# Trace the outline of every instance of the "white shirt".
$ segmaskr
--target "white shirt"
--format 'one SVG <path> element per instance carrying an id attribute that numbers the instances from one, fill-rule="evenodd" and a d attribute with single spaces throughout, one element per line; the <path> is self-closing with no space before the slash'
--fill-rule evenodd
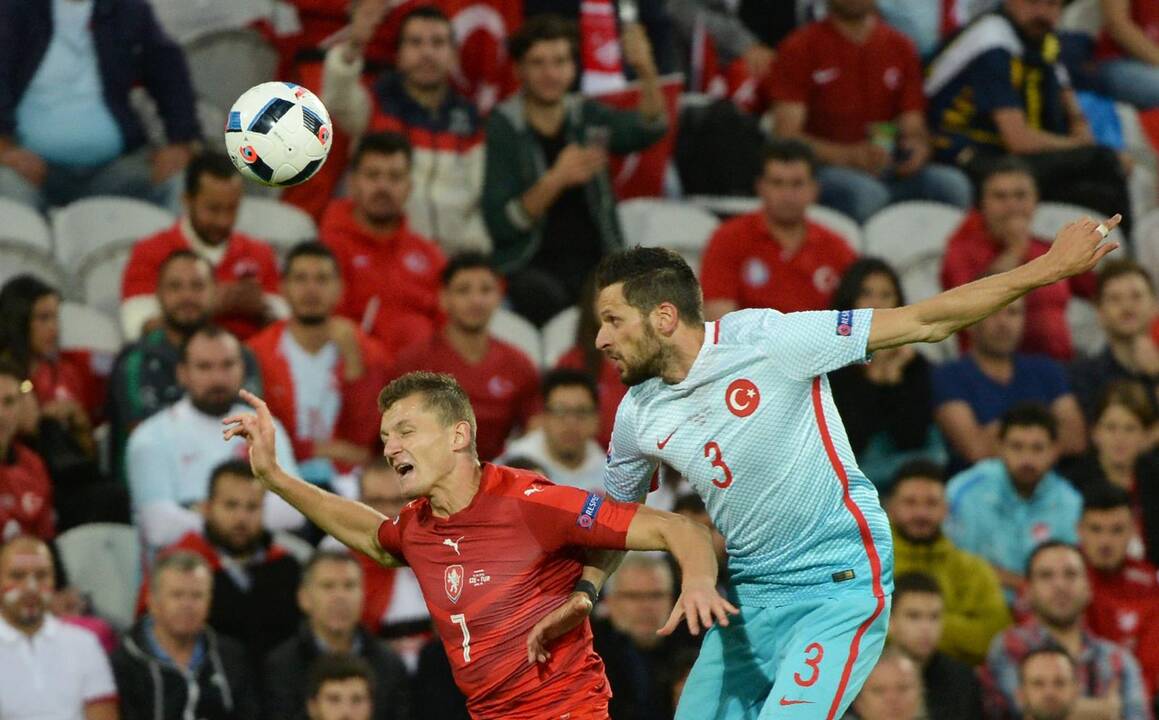
<path id="1" fill-rule="evenodd" d="M 520 457 L 528 458 L 543 468 L 548 478 L 555 484 L 576 487 L 603 495 L 604 491 L 603 477 L 605 461 L 605 454 L 594 440 L 589 440 L 585 446 L 583 463 L 577 468 L 570 469 L 552 458 L 547 448 L 545 433 L 542 429 L 537 429 L 508 444 L 507 449 L 498 462 L 501 464 L 509 459 Z"/>
<path id="2" fill-rule="evenodd" d="M 39 632 L 29 638 L 0 617 L 0 720 L 84 720 L 84 705 L 94 702 L 117 699 L 117 693 L 108 659 L 92 632 L 60 621 L 48 614 Z"/>
<path id="3" fill-rule="evenodd" d="M 207 499 L 211 471 L 219 464 L 230 459 L 245 459 L 247 455 L 245 441 L 237 437 L 228 442 L 223 441 L 221 418 L 204 414 L 194 407 L 188 395 L 142 422 L 130 435 L 127 448 L 127 471 L 130 495 L 137 523 L 148 549 L 157 550 L 171 544 L 190 531 L 202 531 L 203 517 L 187 507 Z M 264 502 L 264 526 L 273 531 L 295 529 L 303 524 L 304 518 L 284 500 L 273 493 L 267 493 Z M 277 461 L 287 473 L 298 477 L 299 473 L 287 432 L 280 422 L 274 418 Z M 238 404 L 230 409 L 229 414 L 253 411 L 249 406 Z"/>
<path id="4" fill-rule="evenodd" d="M 326 441 L 332 438 L 341 406 L 340 386 L 334 372 L 338 362 L 338 351 L 334 342 L 327 342 L 317 353 L 310 353 L 295 341 L 292 333 L 287 330 L 281 335 L 280 348 L 287 361 L 292 379 L 297 438 L 319 441 Z"/>

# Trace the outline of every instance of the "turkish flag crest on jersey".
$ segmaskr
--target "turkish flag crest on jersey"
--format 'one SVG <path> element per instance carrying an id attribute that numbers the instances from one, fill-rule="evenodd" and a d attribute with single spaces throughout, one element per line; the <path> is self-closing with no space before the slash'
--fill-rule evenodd
<path id="1" fill-rule="evenodd" d="M 463 588 L 464 571 L 462 565 L 456 564 L 447 567 L 444 576 L 444 586 L 447 596 L 453 603 L 457 603 Z"/>

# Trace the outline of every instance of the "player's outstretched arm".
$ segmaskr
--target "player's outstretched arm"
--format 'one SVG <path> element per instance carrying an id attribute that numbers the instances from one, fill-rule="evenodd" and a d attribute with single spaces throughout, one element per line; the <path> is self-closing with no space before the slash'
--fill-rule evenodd
<path id="1" fill-rule="evenodd" d="M 266 488 L 282 497 L 324 531 L 332 535 L 342 543 L 371 557 L 385 565 L 400 565 L 400 561 L 382 548 L 378 541 L 377 531 L 385 517 L 370 507 L 323 490 L 285 472 L 278 464 L 275 451 L 275 429 L 272 417 L 265 401 L 243 389 L 240 394 L 243 400 L 255 409 L 255 413 L 241 413 L 224 419 L 224 440 L 242 436 L 246 441 L 253 473 Z"/>
<path id="2" fill-rule="evenodd" d="M 677 514 L 660 511 L 640 505 L 628 528 L 625 546 L 630 550 L 667 550 L 675 557 L 682 571 L 681 593 L 667 622 L 657 633 L 664 635 L 672 633 L 679 624 L 682 617 L 686 618 L 690 632 L 697 636 L 702 625 L 706 630 L 716 621 L 722 625 L 729 625 L 728 614 L 736 614 L 740 611 L 720 595 L 716 588 L 718 568 L 710 532 L 703 526 Z"/>
<path id="3" fill-rule="evenodd" d="M 938 342 L 988 316 L 1035 289 L 1091 270 L 1104 256 L 1118 247 L 1116 242 L 1104 242 L 1105 234 L 1120 224 L 1121 216 L 1116 215 L 1100 224 L 1089 218 L 1085 217 L 1068 225 L 1059 232 L 1048 252 L 1010 271 L 983 278 L 947 291 L 927 300 L 902 307 L 874 311 L 868 346 L 869 352 L 916 342 Z"/>

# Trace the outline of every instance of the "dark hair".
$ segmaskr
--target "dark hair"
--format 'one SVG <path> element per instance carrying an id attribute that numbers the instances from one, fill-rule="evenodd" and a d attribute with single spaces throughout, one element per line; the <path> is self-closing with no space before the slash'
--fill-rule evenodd
<path id="1" fill-rule="evenodd" d="M 396 40 L 396 49 L 401 46 L 402 40 L 406 30 L 407 25 L 413 20 L 426 20 L 440 22 L 446 24 L 451 31 L 453 41 L 453 25 L 449 17 L 438 6 L 427 4 L 417 6 L 405 14 L 399 23 Z"/>
<path id="2" fill-rule="evenodd" d="M 254 475 L 250 464 L 247 460 L 237 459 L 230 459 L 220 463 L 213 468 L 211 472 L 207 497 L 211 499 L 215 496 L 218 486 L 222 479 L 227 476 L 236 477 L 257 482 L 257 478 Z"/>
<path id="3" fill-rule="evenodd" d="M 306 240 L 298 243 L 291 247 L 287 254 L 283 264 L 283 276 L 289 275 L 290 271 L 295 260 L 299 258 L 319 258 L 329 260 L 336 272 L 340 271 L 337 259 L 333 252 L 327 245 L 315 240 Z"/>
<path id="4" fill-rule="evenodd" d="M 150 574 L 149 581 L 149 590 L 155 592 L 163 573 L 170 570 L 181 573 L 191 573 L 198 569 L 204 568 L 212 580 L 213 572 L 208 563 L 203 556 L 189 550 L 175 549 L 160 554 Z"/>
<path id="5" fill-rule="evenodd" d="M 1135 261 L 1127 258 L 1121 258 L 1106 261 L 1098 270 L 1096 283 L 1095 302 L 1098 303 L 1102 301 L 1105 288 L 1110 282 L 1121 277 L 1134 275 L 1142 278 L 1150 292 L 1154 295 L 1155 289 L 1152 277 L 1144 267 Z"/>
<path id="6" fill-rule="evenodd" d="M 766 144 L 762 150 L 762 169 L 767 167 L 770 162 L 787 163 L 803 162 L 808 166 L 811 177 L 815 177 L 818 166 L 816 155 L 809 145 L 799 140 L 793 139 L 776 139 Z"/>
<path id="7" fill-rule="evenodd" d="M 875 257 L 861 257 L 846 269 L 832 297 L 830 308 L 838 310 L 849 310 L 855 308 L 858 297 L 862 291 L 865 281 L 869 276 L 879 274 L 887 276 L 893 285 L 898 298 L 898 307 L 905 305 L 905 299 L 899 276 L 894 268 L 885 260 Z"/>
<path id="8" fill-rule="evenodd" d="M 318 657 L 310 667 L 307 677 L 307 699 L 316 699 L 325 684 L 331 682 L 360 678 L 365 682 L 372 701 L 375 693 L 375 683 L 373 671 L 368 662 L 359 656 L 345 653 L 327 653 Z"/>
<path id="9" fill-rule="evenodd" d="M 887 492 L 887 497 L 893 495 L 902 484 L 909 480 L 918 479 L 930 479 L 944 484 L 946 479 L 944 466 L 925 458 L 917 458 L 904 463 L 895 471 Z"/>
<path id="10" fill-rule="evenodd" d="M 476 251 L 465 251 L 456 254 L 449 258 L 441 273 L 440 278 L 442 287 L 448 287 L 456 275 L 462 271 L 474 269 L 485 269 L 498 276 L 498 272 L 490 256 L 484 253 Z"/>
<path id="11" fill-rule="evenodd" d="M 1061 548 L 1069 550 L 1073 552 L 1082 558 L 1082 554 L 1078 547 L 1071 543 L 1062 540 L 1052 539 L 1043 542 L 1035 547 L 1031 552 L 1026 562 L 1025 577 L 1029 579 L 1036 561 L 1041 554 L 1048 551 Z"/>
<path id="12" fill-rule="evenodd" d="M 364 156 L 371 154 L 390 156 L 401 153 L 405 155 L 409 167 L 413 162 L 413 149 L 408 139 L 400 133 L 387 131 L 365 135 L 358 144 L 349 162 L 349 167 L 353 170 L 357 170 Z"/>
<path id="13" fill-rule="evenodd" d="M 588 392 L 597 408 L 599 404 L 599 392 L 596 382 L 590 374 L 584 371 L 570 368 L 558 368 L 547 372 L 543 378 L 541 389 L 543 401 L 546 405 L 550 393 L 560 387 L 567 387 L 580 386 Z"/>
<path id="14" fill-rule="evenodd" d="M 476 419 L 468 396 L 453 376 L 448 374 L 419 371 L 405 374 L 390 382 L 378 395 L 378 407 L 380 412 L 385 412 L 396 403 L 414 394 L 422 395 L 427 408 L 434 411 L 444 426 L 450 426 L 458 422 L 466 422 L 470 425 L 473 451 L 477 429 Z"/>
<path id="15" fill-rule="evenodd" d="M 354 555 L 345 550 L 337 550 L 319 549 L 314 552 L 302 567 L 300 584 L 304 586 L 311 581 L 316 567 L 324 562 L 347 563 L 354 565 L 359 571 L 360 577 L 362 573 L 362 567 Z"/>
<path id="16" fill-rule="evenodd" d="M 207 260 L 200 256 L 190 249 L 185 248 L 175 250 L 169 253 L 161 263 L 158 270 L 158 278 L 162 277 L 171 264 L 179 260 L 188 260 L 202 264 L 209 270 L 208 275 L 211 281 L 215 281 L 216 279 L 213 274 L 212 267 Z"/>
<path id="17" fill-rule="evenodd" d="M 678 496 L 674 503 L 672 512 L 681 513 L 699 514 L 708 512 L 703 500 L 696 492 L 687 492 Z"/>
<path id="18" fill-rule="evenodd" d="M 35 304 L 46 296 L 60 297 L 60 293 L 41 279 L 29 274 L 22 274 L 12 278 L 0 288 L 0 346 L 12 361 L 20 367 L 25 374 L 30 373 L 33 360 L 31 344 L 31 321 Z"/>
<path id="19" fill-rule="evenodd" d="M 637 246 L 631 249 L 608 255 L 601 262 L 597 271 L 597 286 L 601 290 L 617 283 L 623 283 L 622 290 L 626 303 L 646 315 L 663 302 L 672 303 L 679 311 L 681 321 L 689 326 L 703 324 L 703 303 L 701 289 L 696 277 L 689 265 L 679 254 L 666 248 Z"/>
<path id="20" fill-rule="evenodd" d="M 596 308 L 597 293 L 596 274 L 593 270 L 588 276 L 580 290 L 578 301 L 579 318 L 576 326 L 575 347 L 579 348 L 582 358 L 582 366 L 592 377 L 600 378 L 604 371 L 605 363 L 609 362 L 603 353 L 596 345 L 596 340 L 600 327 L 600 322 Z"/>
<path id="21" fill-rule="evenodd" d="M 507 45 L 509 54 L 516 63 L 520 62 L 531 48 L 537 43 L 558 40 L 567 40 L 574 52 L 578 45 L 578 32 L 574 22 L 558 15 L 550 14 L 541 14 L 528 19 L 509 37 Z"/>
<path id="22" fill-rule="evenodd" d="M 1057 440 L 1058 434 L 1057 422 L 1050 410 L 1040 403 L 1034 402 L 1027 402 L 1016 405 L 1003 414 L 1000 421 L 999 438 L 1004 440 L 1010 429 L 1016 427 L 1039 427 L 1046 430 L 1052 442 Z"/>
<path id="23" fill-rule="evenodd" d="M 1083 493 L 1083 506 L 1082 510 L 1084 514 L 1089 511 L 1105 511 L 1132 507 L 1132 500 L 1127 491 L 1105 480 L 1096 483 L 1085 489 Z"/>
<path id="24" fill-rule="evenodd" d="M 235 337 L 230 331 L 219 325 L 212 323 L 206 323 L 198 328 L 183 339 L 179 352 L 179 362 L 183 364 L 188 361 L 188 352 L 189 348 L 195 339 L 199 337 L 204 337 L 208 339 L 215 339 L 226 336 L 231 337 Z"/>
<path id="25" fill-rule="evenodd" d="M 943 598 L 942 590 L 936 579 L 924 572 L 906 572 L 897 576 L 894 581 L 893 602 L 896 607 L 901 597 L 909 594 L 930 594 Z"/>
<path id="26" fill-rule="evenodd" d="M 27 375 L 26 371 L 22 369 L 20 365 L 4 354 L 0 354 L 0 377 L 9 377 L 15 380 L 18 384 L 23 382 L 27 379 Z"/>
<path id="27" fill-rule="evenodd" d="M 1139 381 L 1123 379 L 1109 382 L 1100 394 L 1095 408 L 1094 419 L 1096 423 L 1111 406 L 1119 406 L 1124 408 L 1138 419 L 1145 429 L 1150 427 L 1155 421 L 1155 415 L 1147 389 Z"/>
<path id="28" fill-rule="evenodd" d="M 203 151 L 194 156 L 185 168 L 184 180 L 185 182 L 184 191 L 187 196 L 194 197 L 200 192 L 202 176 L 208 175 L 221 180 L 228 180 L 241 177 L 227 156 L 219 153 Z"/>
<path id="29" fill-rule="evenodd" d="M 1023 656 L 1018 662 L 1017 668 L 1019 683 L 1021 684 L 1025 681 L 1024 672 L 1029 663 L 1036 658 L 1044 656 L 1060 656 L 1066 659 L 1068 664 L 1071 668 L 1072 675 L 1072 679 L 1075 677 L 1076 665 L 1074 658 L 1064 649 L 1053 641 L 1046 644 L 1032 649 Z"/>
<path id="30" fill-rule="evenodd" d="M 1025 160 L 1013 155 L 1006 155 L 992 162 L 988 163 L 981 174 L 978 186 L 981 190 L 993 178 L 1000 175 L 1017 174 L 1029 177 L 1037 190 L 1037 180 L 1033 169 Z"/>

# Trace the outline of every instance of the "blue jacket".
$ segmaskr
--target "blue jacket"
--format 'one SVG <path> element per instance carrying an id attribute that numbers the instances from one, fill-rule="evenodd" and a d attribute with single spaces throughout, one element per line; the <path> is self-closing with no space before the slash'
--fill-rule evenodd
<path id="1" fill-rule="evenodd" d="M 129 104 L 129 91 L 138 83 L 143 85 L 157 104 L 170 143 L 186 142 L 200 138 L 193 90 L 183 51 L 159 27 L 146 0 L 95 0 L 91 23 L 102 82 L 105 102 L 121 129 L 126 152 L 139 147 L 146 139 L 141 123 Z M 0 138 L 15 136 L 15 111 L 47 51 L 53 32 L 51 0 L 0 0 Z"/>

